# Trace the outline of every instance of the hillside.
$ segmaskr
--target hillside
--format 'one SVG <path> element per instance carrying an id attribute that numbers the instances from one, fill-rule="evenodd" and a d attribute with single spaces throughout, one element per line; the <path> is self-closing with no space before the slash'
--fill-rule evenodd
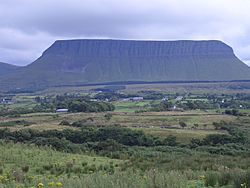
<path id="1" fill-rule="evenodd" d="M 41 57 L 26 67 L 23 68 L 17 72 L 1 78 L 0 88 L 8 89 L 19 88 L 32 88 L 53 86 L 111 82 L 134 81 L 146 81 L 150 82 L 161 81 L 217 81 L 240 80 L 250 79 L 250 68 L 242 62 L 235 56 L 232 48 L 220 41 L 143 41 L 121 40 L 62 40 L 57 41 L 44 52 Z"/>
<path id="2" fill-rule="evenodd" d="M 9 74 L 18 69 L 20 67 L 13 65 L 9 64 L 0 62 L 0 76 L 3 75 Z"/>

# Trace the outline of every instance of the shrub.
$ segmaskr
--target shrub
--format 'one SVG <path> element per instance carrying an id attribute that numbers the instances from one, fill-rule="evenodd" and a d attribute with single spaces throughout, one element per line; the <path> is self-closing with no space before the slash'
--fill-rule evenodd
<path id="1" fill-rule="evenodd" d="M 233 141 L 233 140 L 232 136 L 228 135 L 224 134 L 226 135 L 213 134 L 211 134 L 207 136 L 203 139 L 203 141 L 205 145 L 210 145 L 225 144 L 232 143 Z"/>
<path id="2" fill-rule="evenodd" d="M 29 166 L 24 166 L 21 168 L 24 173 L 27 173 L 29 170 Z"/>
<path id="3" fill-rule="evenodd" d="M 209 186 L 214 187 L 216 186 L 218 179 L 218 173 L 214 172 L 208 172 L 205 176 L 205 186 Z"/>
<path id="4" fill-rule="evenodd" d="M 245 182 L 247 186 L 247 188 L 250 188 L 250 169 L 248 169 L 246 173 L 246 178 L 245 179 L 246 181 Z"/>
<path id="5" fill-rule="evenodd" d="M 17 120 L 15 121 L 1 122 L 0 125 L 0 127 L 6 127 L 21 126 L 28 126 L 32 124 L 32 122 L 29 122 L 25 120 Z"/>
<path id="6" fill-rule="evenodd" d="M 230 182 L 232 178 L 232 176 L 230 172 L 224 171 L 220 173 L 218 177 L 218 183 L 220 187 L 223 186 L 228 185 Z"/>
<path id="7" fill-rule="evenodd" d="M 111 120 L 112 116 L 112 114 L 108 113 L 106 114 L 104 115 L 106 116 L 104 116 L 107 121 Z"/>
<path id="8" fill-rule="evenodd" d="M 183 128 L 187 127 L 187 124 L 184 122 L 179 122 L 179 125 Z"/>
<path id="9" fill-rule="evenodd" d="M 45 164 L 44 166 L 43 164 L 43 169 L 47 171 L 51 170 L 53 168 L 53 164 Z"/>
<path id="10" fill-rule="evenodd" d="M 234 173 L 233 179 L 234 187 L 237 188 L 242 188 L 243 186 L 241 185 L 245 183 L 245 174 L 242 172 L 237 172 L 239 173 Z"/>
<path id="11" fill-rule="evenodd" d="M 71 124 L 66 120 L 62 120 L 64 121 L 61 121 L 59 125 L 61 125 L 70 126 Z"/>
<path id="12" fill-rule="evenodd" d="M 226 111 L 225 109 L 225 114 L 236 116 L 241 115 L 239 111 L 240 110 L 235 109 L 229 110 L 228 108 Z"/>
<path id="13" fill-rule="evenodd" d="M 83 119 L 85 120 L 76 121 L 71 124 L 71 126 L 76 127 L 84 127 L 82 126 L 86 125 L 87 120 Z"/>
<path id="14" fill-rule="evenodd" d="M 88 165 L 88 163 L 86 162 L 82 162 L 82 166 L 84 167 Z"/>
<path id="15" fill-rule="evenodd" d="M 177 146 L 176 138 L 177 140 L 176 136 L 170 135 L 168 137 L 163 140 L 164 145 L 173 146 Z"/>

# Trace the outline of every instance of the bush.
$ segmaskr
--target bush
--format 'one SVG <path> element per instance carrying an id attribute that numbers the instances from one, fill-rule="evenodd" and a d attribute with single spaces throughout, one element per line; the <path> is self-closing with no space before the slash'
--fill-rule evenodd
<path id="1" fill-rule="evenodd" d="M 168 137 L 163 140 L 163 144 L 165 145 L 172 146 L 177 146 L 176 138 L 177 140 L 176 136 L 170 135 Z"/>
<path id="2" fill-rule="evenodd" d="M 248 169 L 246 173 L 245 183 L 246 183 L 247 188 L 250 188 L 250 169 Z"/>
<path id="3" fill-rule="evenodd" d="M 112 114 L 108 113 L 109 114 L 105 114 L 105 116 L 104 116 L 107 121 L 111 120 L 112 116 Z"/>
<path id="4" fill-rule="evenodd" d="M 229 184 L 232 179 L 232 174 L 231 173 L 227 171 L 224 171 L 220 173 L 218 177 L 218 183 L 220 187 L 223 186 L 225 186 Z"/>
<path id="5" fill-rule="evenodd" d="M 235 188 L 250 188 L 250 169 L 249 169 L 245 172 L 239 172 L 234 174 L 233 179 L 234 184 Z"/>
<path id="6" fill-rule="evenodd" d="M 225 109 L 225 114 L 236 116 L 241 115 L 239 111 L 240 110 L 235 109 L 229 110 L 228 108 L 226 111 Z"/>
<path id="7" fill-rule="evenodd" d="M 70 126 L 71 124 L 66 120 L 62 120 L 64 121 L 61 121 L 59 125 L 61 125 Z"/>
<path id="8" fill-rule="evenodd" d="M 187 127 L 187 124 L 184 122 L 179 122 L 179 125 L 183 128 Z"/>
<path id="9" fill-rule="evenodd" d="M 15 121 L 1 122 L 0 125 L 0 127 L 6 127 L 21 126 L 28 126 L 34 123 L 30 122 L 29 122 L 25 120 L 17 120 Z"/>
<path id="10" fill-rule="evenodd" d="M 205 186 L 206 186 L 209 187 L 207 186 L 215 187 L 218 181 L 218 173 L 214 172 L 208 172 L 205 176 Z"/>
<path id="11" fill-rule="evenodd" d="M 21 168 L 24 173 L 27 173 L 29 170 L 29 166 L 24 166 Z"/>
<path id="12" fill-rule="evenodd" d="M 0 175 L 4 174 L 3 173 L 3 168 L 0 168 Z"/>
<path id="13" fill-rule="evenodd" d="M 243 172 L 237 172 L 239 173 L 235 173 L 233 177 L 233 181 L 234 185 L 235 188 L 242 188 L 243 186 L 241 185 L 245 183 L 245 176 Z"/>
<path id="14" fill-rule="evenodd" d="M 205 137 L 203 141 L 205 145 L 214 145 L 223 144 L 221 145 L 231 143 L 233 142 L 233 140 L 232 136 L 224 134 L 225 135 L 214 134 L 212 134 Z"/>

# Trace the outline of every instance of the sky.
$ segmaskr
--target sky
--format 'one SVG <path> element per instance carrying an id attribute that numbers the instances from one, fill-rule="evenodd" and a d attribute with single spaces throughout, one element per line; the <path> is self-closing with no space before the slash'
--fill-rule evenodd
<path id="1" fill-rule="evenodd" d="M 4 62 L 19 65 L 26 65 L 32 62 L 40 56 L 44 50 L 50 46 L 55 40 L 64 39 L 97 38 L 152 40 L 221 40 L 229 45 L 233 48 L 236 55 L 244 62 L 250 65 L 250 0 L 2 0 L 0 3 L 0 62 Z"/>

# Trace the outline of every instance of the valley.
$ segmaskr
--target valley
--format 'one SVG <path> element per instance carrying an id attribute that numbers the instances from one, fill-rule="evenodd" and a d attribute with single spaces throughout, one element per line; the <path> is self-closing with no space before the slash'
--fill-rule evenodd
<path id="1" fill-rule="evenodd" d="M 250 159 L 249 155 L 250 115 L 250 95 L 247 83 L 193 83 L 165 84 L 156 84 L 121 85 L 105 86 L 57 87 L 33 93 L 1 94 L 0 115 L 0 150 L 2 154 L 0 158 L 0 186 L 5 187 L 74 187 L 126 187 L 188 188 L 219 187 L 241 187 L 242 183 L 248 182 L 249 178 Z M 56 109 L 68 108 L 68 113 L 56 113 Z M 244 91 L 238 87 L 245 87 Z"/>

